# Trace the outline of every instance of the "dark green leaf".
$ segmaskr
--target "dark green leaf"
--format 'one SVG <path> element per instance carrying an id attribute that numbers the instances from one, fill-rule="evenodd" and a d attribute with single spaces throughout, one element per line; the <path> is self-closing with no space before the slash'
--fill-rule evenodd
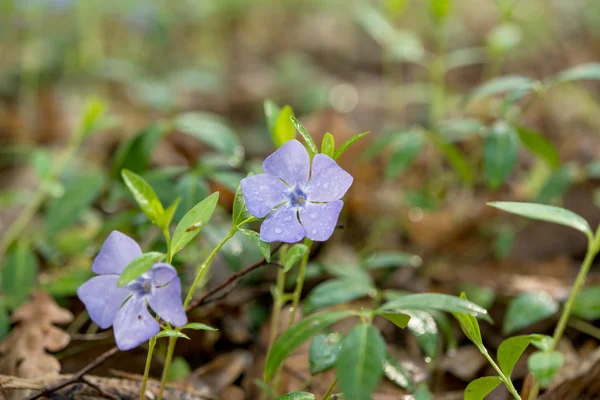
<path id="1" fill-rule="evenodd" d="M 222 153 L 233 155 L 237 153 L 241 147 L 238 137 L 231 128 L 225 119 L 217 115 L 203 112 L 190 112 L 179 115 L 174 121 L 174 127 L 180 131 L 196 138 Z"/>
<path id="2" fill-rule="evenodd" d="M 365 136 L 371 132 L 366 132 L 355 135 L 342 144 L 342 146 L 336 151 L 334 156 L 332 157 L 335 161 L 336 160 L 352 145 L 357 141 Z"/>
<path id="3" fill-rule="evenodd" d="M 553 144 L 545 137 L 539 133 L 523 127 L 517 127 L 517 133 L 522 144 L 530 151 L 538 156 L 548 164 L 552 168 L 557 168 L 561 162 L 559 153 Z"/>
<path id="4" fill-rule="evenodd" d="M 463 313 L 488 320 L 491 320 L 486 310 L 475 304 L 459 297 L 444 294 L 432 293 L 420 293 L 407 295 L 395 300 L 386 303 L 379 308 L 382 310 L 389 310 L 393 311 L 398 310 L 423 310 L 434 309 L 449 312 Z"/>
<path id="5" fill-rule="evenodd" d="M 38 269 L 38 260 L 28 244 L 20 240 L 6 258 L 6 263 L 1 271 L 2 275 L 0 281 L 3 296 L 6 307 L 10 309 L 16 308 L 23 304 L 27 299 L 31 291 L 35 289 Z"/>
<path id="6" fill-rule="evenodd" d="M 465 391 L 464 396 L 464 400 L 482 400 L 493 390 L 502 383 L 501 377 L 496 376 L 488 376 L 486 377 L 482 377 L 470 382 Z"/>
<path id="7" fill-rule="evenodd" d="M 402 135 L 396 142 L 396 149 L 386 167 L 385 173 L 386 179 L 391 179 L 395 178 L 413 164 L 422 149 L 424 145 L 424 140 L 422 135 L 411 132 Z"/>
<path id="8" fill-rule="evenodd" d="M 383 365 L 386 354 L 386 348 L 385 343 L 379 332 L 371 324 L 361 324 L 354 327 L 342 341 L 342 348 L 339 353 L 336 368 L 339 385 L 343 392 L 346 400 L 361 400 L 368 399 L 377 386 L 383 374 Z"/>
<path id="9" fill-rule="evenodd" d="M 178 224 L 174 232 L 172 240 L 172 256 L 182 249 L 198 234 L 210 219 L 217 205 L 219 197 L 219 192 L 215 192 L 203 200 L 185 214 Z"/>
<path id="10" fill-rule="evenodd" d="M 518 153 L 518 139 L 514 128 L 503 121 L 499 121 L 493 125 L 485 140 L 484 147 L 484 172 L 489 188 L 496 189 L 504 183 L 512 173 L 516 165 Z"/>
<path id="11" fill-rule="evenodd" d="M 175 222 L 180 221 L 187 211 L 191 209 L 195 205 L 208 196 L 210 192 L 207 182 L 201 177 L 191 174 L 185 174 L 177 183 L 174 189 L 175 195 L 181 197 L 182 201 L 175 214 Z"/>
<path id="12" fill-rule="evenodd" d="M 248 237 L 257 244 L 263 256 L 267 262 L 270 262 L 271 254 L 271 249 L 269 244 L 261 240 L 259 233 L 251 230 L 245 229 L 238 229 L 241 233 Z"/>
<path id="13" fill-rule="evenodd" d="M 209 326 L 205 324 L 196 322 L 191 322 L 193 323 L 189 323 L 179 329 L 184 329 L 203 330 L 214 331 L 218 331 L 218 329 Z"/>
<path id="14" fill-rule="evenodd" d="M 292 393 L 288 393 L 277 397 L 276 400 L 316 400 L 316 396 L 312 394 L 307 392 L 294 392 Z"/>
<path id="15" fill-rule="evenodd" d="M 377 314 L 387 319 L 393 323 L 397 326 L 403 329 L 408 325 L 411 319 L 411 316 L 408 311 L 403 312 L 378 312 Z"/>
<path id="16" fill-rule="evenodd" d="M 79 175 L 65 184 L 62 197 L 55 198 L 49 203 L 46 218 L 46 230 L 48 237 L 53 238 L 63 229 L 75 223 L 79 218 L 94 202 L 98 197 L 102 189 L 104 180 L 104 175 L 97 173 L 87 173 L 89 174 Z"/>
<path id="17" fill-rule="evenodd" d="M 292 246 L 287 252 L 285 261 L 284 266 L 284 272 L 287 272 L 293 268 L 293 266 L 301 260 L 307 252 L 308 248 L 306 245 L 298 243 Z"/>
<path id="18" fill-rule="evenodd" d="M 152 155 L 156 146 L 166 131 L 164 124 L 151 124 L 150 126 L 144 129 L 131 139 L 122 143 L 117 150 L 112 165 L 112 176 L 117 176 L 123 169 L 127 169 L 137 173 L 141 173 L 145 171 L 151 163 Z"/>
<path id="19" fill-rule="evenodd" d="M 408 390 L 409 392 L 413 392 L 415 384 L 412 377 L 408 371 L 403 367 L 399 361 L 395 359 L 388 353 L 384 362 L 384 375 L 391 381 L 400 387 Z"/>
<path id="20" fill-rule="evenodd" d="M 125 285 L 129 283 L 137 278 L 147 271 L 156 263 L 163 260 L 166 256 L 165 254 L 157 252 L 150 252 L 142 254 L 133 260 L 124 268 L 118 281 L 118 285 L 121 286 Z"/>
<path id="21" fill-rule="evenodd" d="M 276 371 L 288 355 L 318 332 L 338 321 L 349 316 L 356 315 L 355 311 L 346 310 L 344 311 L 337 311 L 313 315 L 306 318 L 291 327 L 278 337 L 268 353 L 265 366 L 264 377 L 267 382 L 271 380 Z"/>
<path id="22" fill-rule="evenodd" d="M 152 222 L 155 223 L 160 220 L 164 212 L 163 207 L 155 192 L 143 178 L 131 171 L 125 169 L 121 173 L 124 180 L 131 193 L 141 209 Z"/>
<path id="23" fill-rule="evenodd" d="M 472 169 L 467 159 L 458 147 L 446 142 L 441 139 L 434 136 L 429 136 L 444 155 L 452 168 L 466 185 L 471 185 L 474 179 Z"/>
<path id="24" fill-rule="evenodd" d="M 491 96 L 504 92 L 519 90 L 532 90 L 536 81 L 527 77 L 511 75 L 506 75 L 494 79 L 484 83 L 472 91 L 471 96 L 473 99 L 475 98 Z"/>
<path id="25" fill-rule="evenodd" d="M 600 80 L 600 63 L 588 63 L 580 65 L 568 69 L 561 72 L 552 80 L 559 82 L 566 82 L 578 80 Z"/>
<path id="26" fill-rule="evenodd" d="M 285 105 L 281 110 L 278 116 L 274 129 L 272 133 L 272 138 L 276 148 L 280 147 L 288 141 L 296 138 L 295 127 L 290 118 L 294 115 L 293 109 L 289 106 Z"/>
<path id="27" fill-rule="evenodd" d="M 328 334 L 322 333 L 315 336 L 312 341 L 309 352 L 309 362 L 311 374 L 313 376 L 321 372 L 327 371 L 334 366 L 337 360 L 339 352 L 341 348 L 341 342 L 342 336 L 338 333 L 332 333 Z"/>
<path id="28" fill-rule="evenodd" d="M 526 293 L 516 296 L 509 304 L 505 316 L 503 328 L 503 333 L 507 335 L 536 323 L 552 316 L 558 311 L 558 304 L 550 295 L 545 292 L 539 292 L 535 293 Z"/>
<path id="29" fill-rule="evenodd" d="M 418 267 L 422 264 L 422 260 L 419 256 L 412 254 L 396 251 L 398 252 L 379 252 L 368 258 L 365 263 L 365 267 L 369 269 L 375 269 L 393 267 L 395 268 L 400 267 Z"/>
<path id="30" fill-rule="evenodd" d="M 331 133 L 327 132 L 324 136 L 322 142 L 321 149 L 321 153 L 326 155 L 332 158 L 334 157 L 335 145 L 335 141 L 334 137 Z"/>
<path id="31" fill-rule="evenodd" d="M 434 400 L 433 394 L 431 392 L 427 386 L 426 383 L 420 383 L 417 388 L 414 394 L 414 400 Z"/>
<path id="32" fill-rule="evenodd" d="M 487 204 L 507 212 L 529 218 L 563 225 L 571 227 L 585 233 L 588 237 L 592 237 L 592 232 L 590 227 L 586 220 L 571 211 L 558 207 L 534 203 L 512 202 L 492 202 Z"/>
<path id="33" fill-rule="evenodd" d="M 600 319 L 600 286 L 596 286 L 592 287 L 587 287 L 581 290 L 575 299 L 572 310 L 572 314 L 586 320 L 595 320 Z"/>
<path id="34" fill-rule="evenodd" d="M 308 132 L 298 120 L 293 116 L 290 117 L 290 118 L 295 127 L 298 131 L 304 140 L 309 150 L 312 154 L 318 154 L 318 150 L 315 143 L 313 139 Z"/>
<path id="35" fill-rule="evenodd" d="M 563 363 L 563 356 L 560 352 L 554 351 L 552 352 L 536 352 L 531 355 L 528 360 L 528 366 L 529 370 L 543 388 L 548 386 L 555 375 L 559 370 Z"/>
<path id="36" fill-rule="evenodd" d="M 161 330 L 155 337 L 155 338 L 172 337 L 182 338 L 190 340 L 188 336 L 183 333 L 176 330 L 168 329 L 164 329 L 166 330 Z"/>
<path id="37" fill-rule="evenodd" d="M 567 166 L 564 166 L 553 171 L 547 179 L 546 179 L 533 200 L 538 203 L 544 203 L 553 201 L 562 198 L 566 192 L 570 189 L 576 178 L 576 174 L 572 169 Z"/>
<path id="38" fill-rule="evenodd" d="M 332 279 L 319 284 L 309 293 L 304 303 L 303 312 L 306 315 L 330 306 L 339 304 L 359 298 L 370 294 L 374 294 L 375 290 L 368 282 L 364 282 L 345 279 Z"/>

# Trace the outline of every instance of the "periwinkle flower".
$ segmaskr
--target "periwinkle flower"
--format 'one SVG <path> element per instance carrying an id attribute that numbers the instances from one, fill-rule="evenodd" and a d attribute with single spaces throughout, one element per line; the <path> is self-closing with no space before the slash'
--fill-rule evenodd
<path id="1" fill-rule="evenodd" d="M 260 239 L 266 242 L 279 241 L 289 243 L 295 243 L 306 237 L 315 241 L 327 241 L 333 233 L 343 204 L 342 198 L 352 184 L 353 178 L 330 157 L 323 154 L 316 154 L 313 159 L 311 172 L 310 157 L 304 146 L 298 140 L 290 140 L 265 159 L 262 167 L 266 173 L 252 176 L 242 179 L 241 187 L 248 211 L 255 217 L 260 218 L 267 216 L 260 228 Z"/>
<path id="2" fill-rule="evenodd" d="M 119 287 L 117 283 L 124 268 L 134 259 L 142 254 L 141 247 L 132 239 L 119 231 L 113 231 L 107 238 L 92 265 L 92 271 L 99 275 L 90 279 L 77 289 L 78 296 L 85 306 L 91 318 L 100 328 L 105 329 L 113 325 L 116 344 L 122 350 L 129 350 L 148 340 L 160 331 L 159 324 L 149 311 L 148 304 L 160 318 L 175 326 L 184 326 L 187 322 L 187 317 L 183 308 L 181 297 L 181 284 L 175 269 L 171 265 L 164 263 L 157 263 L 143 275 L 126 285 Z"/>

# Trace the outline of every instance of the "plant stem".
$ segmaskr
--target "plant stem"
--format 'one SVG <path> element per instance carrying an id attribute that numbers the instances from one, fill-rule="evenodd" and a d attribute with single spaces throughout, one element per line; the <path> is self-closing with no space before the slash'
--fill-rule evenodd
<path id="1" fill-rule="evenodd" d="M 174 352 L 177 337 L 169 337 L 169 341 L 168 346 L 167 353 L 163 370 L 159 392 L 158 396 L 158 400 L 162 400 L 163 396 L 164 389 L 166 385 L 167 378 L 171 363 Z"/>
<path id="2" fill-rule="evenodd" d="M 285 294 L 285 272 L 283 266 L 277 269 L 276 287 L 273 296 L 273 303 L 268 348 L 269 349 L 271 348 L 279 332 L 279 326 L 281 309 L 284 303 L 283 298 Z M 281 247 L 279 259 L 282 264 L 284 263 L 287 256 L 288 244 Z"/>
<path id="3" fill-rule="evenodd" d="M 323 400 L 328 400 L 336 385 L 338 381 L 336 377 L 331 384 L 327 391 L 323 397 Z"/>
<path id="4" fill-rule="evenodd" d="M 164 234 L 167 246 L 167 263 L 171 264 L 173 256 L 172 251 L 171 241 L 170 234 L 168 226 L 163 229 L 163 234 Z"/>
<path id="5" fill-rule="evenodd" d="M 145 368 L 142 382 L 141 387 L 140 396 L 140 400 L 144 400 L 145 398 L 146 387 L 148 378 L 154 350 L 156 342 L 156 338 L 152 337 L 149 341 L 149 345 Z"/>
<path id="6" fill-rule="evenodd" d="M 516 400 L 521 400 L 520 396 L 516 390 L 510 379 L 506 377 L 502 371 L 491 357 L 487 351 L 486 347 L 481 346 L 479 349 L 480 351 L 496 371 L 498 375 L 504 383 L 507 389 Z"/>
<path id="7" fill-rule="evenodd" d="M 308 239 L 304 239 L 304 244 L 308 247 L 302 259 L 298 275 L 296 282 L 296 286 L 293 295 L 290 316 L 288 323 L 289 328 L 294 322 L 297 309 L 299 305 L 300 299 L 302 292 L 304 282 L 305 274 L 310 252 L 312 244 L 312 240 Z"/>

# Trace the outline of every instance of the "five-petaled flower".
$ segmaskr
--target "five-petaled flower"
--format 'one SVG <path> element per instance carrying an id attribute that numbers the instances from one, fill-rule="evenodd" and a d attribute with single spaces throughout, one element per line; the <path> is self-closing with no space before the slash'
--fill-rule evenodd
<path id="1" fill-rule="evenodd" d="M 117 283 L 124 268 L 134 259 L 142 254 L 141 247 L 132 239 L 119 231 L 113 231 L 105 241 L 100 252 L 93 262 L 92 269 L 98 275 L 85 282 L 77 291 L 78 296 L 85 305 L 90 317 L 100 328 L 105 329 L 113 325 L 116 343 L 120 350 L 129 350 L 152 338 L 161 330 L 159 324 L 148 310 L 148 304 L 159 317 L 175 326 L 184 326 L 188 321 L 181 301 L 181 284 L 175 269 L 171 265 L 164 263 L 156 263 L 150 270 L 125 286 L 119 287 Z"/>
<path id="2" fill-rule="evenodd" d="M 343 204 L 341 199 L 352 184 L 353 178 L 330 157 L 323 154 L 316 154 L 313 159 L 311 172 L 310 158 L 304 146 L 298 140 L 291 140 L 265 159 L 263 166 L 265 173 L 244 178 L 241 182 L 241 187 L 248 211 L 255 217 L 260 218 L 267 216 L 260 228 L 260 239 L 266 242 L 282 241 L 288 243 L 295 243 L 306 237 L 315 241 L 327 241 L 333 233 Z"/>

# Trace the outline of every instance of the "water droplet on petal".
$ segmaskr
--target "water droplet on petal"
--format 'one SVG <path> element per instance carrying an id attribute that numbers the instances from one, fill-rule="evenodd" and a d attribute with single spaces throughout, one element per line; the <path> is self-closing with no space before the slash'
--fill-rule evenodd
<path id="1" fill-rule="evenodd" d="M 318 217 L 318 214 L 314 212 L 310 214 L 310 218 L 314 219 L 315 221 Z"/>
<path id="2" fill-rule="evenodd" d="M 260 192 L 257 190 L 256 189 L 253 193 L 255 194 L 253 195 L 259 195 Z"/>
<path id="3" fill-rule="evenodd" d="M 316 229 L 312 229 L 311 233 L 314 235 L 317 234 L 317 230 Z"/>
<path id="4" fill-rule="evenodd" d="M 281 228 L 276 228 L 275 231 L 276 234 L 281 234 L 283 232 Z"/>

